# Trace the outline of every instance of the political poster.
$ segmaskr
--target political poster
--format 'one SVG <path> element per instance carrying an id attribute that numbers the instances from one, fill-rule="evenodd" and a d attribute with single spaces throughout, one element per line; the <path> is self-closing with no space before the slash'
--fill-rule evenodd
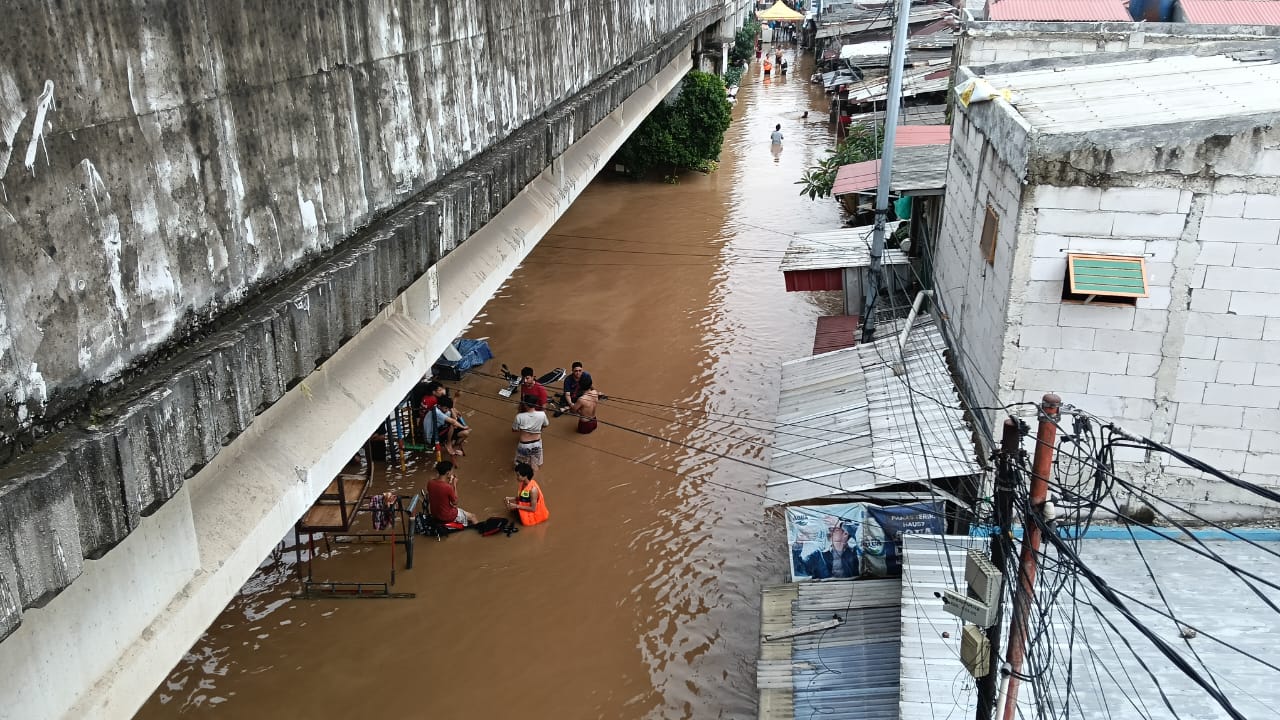
<path id="1" fill-rule="evenodd" d="M 793 506 L 787 508 L 787 531 L 790 548 L 793 581 L 839 577 L 860 577 L 861 569 L 858 549 L 866 514 L 862 503 L 841 504 L 817 506 Z"/>
<path id="2" fill-rule="evenodd" d="M 879 506 L 862 503 L 849 503 L 814 506 L 792 506 L 787 508 L 787 534 L 790 551 L 792 581 L 835 578 L 890 577 L 901 574 L 901 537 L 906 534 L 942 534 L 945 529 L 943 501 L 894 506 Z"/>

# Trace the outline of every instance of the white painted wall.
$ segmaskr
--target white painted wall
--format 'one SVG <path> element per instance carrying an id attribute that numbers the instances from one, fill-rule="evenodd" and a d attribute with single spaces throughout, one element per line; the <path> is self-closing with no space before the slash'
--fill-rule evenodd
<path id="1" fill-rule="evenodd" d="M 1039 400 L 1047 391 L 1134 432 L 1172 445 L 1248 481 L 1280 488 L 1280 163 L 1272 161 L 1275 148 L 1238 158 L 1226 152 L 1214 178 L 1164 172 L 1109 174 L 1110 187 L 1030 185 L 1018 194 L 1025 171 L 1002 161 L 1026 151 L 1026 140 L 1001 135 L 994 144 L 978 126 L 1006 129 L 978 111 L 956 113 L 943 227 L 935 261 L 935 281 L 963 374 L 983 406 Z M 1259 517 L 1276 509 L 1162 456 L 1121 449 L 1116 456 L 1122 470 L 1153 491 L 1209 516 L 1224 519 Z M 1068 251 L 1145 255 L 1149 296 L 1128 307 L 1074 304 L 1061 301 Z M 994 268 L 986 264 L 979 247 L 983 208 L 988 201 L 1001 212 L 1002 224 Z"/>

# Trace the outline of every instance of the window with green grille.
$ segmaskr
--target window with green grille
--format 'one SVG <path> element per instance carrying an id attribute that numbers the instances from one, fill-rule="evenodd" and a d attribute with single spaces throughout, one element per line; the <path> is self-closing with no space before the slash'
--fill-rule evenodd
<path id="1" fill-rule="evenodd" d="M 1063 295 L 1064 299 L 1076 300 L 1088 303 L 1097 300 L 1132 304 L 1138 297 L 1148 297 L 1144 258 L 1140 257 L 1085 254 L 1072 254 L 1067 255 L 1067 274 Z"/>

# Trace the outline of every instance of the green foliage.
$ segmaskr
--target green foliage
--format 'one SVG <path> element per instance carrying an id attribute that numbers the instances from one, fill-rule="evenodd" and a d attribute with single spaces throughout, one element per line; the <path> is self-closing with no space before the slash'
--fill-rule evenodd
<path id="1" fill-rule="evenodd" d="M 731 110 L 721 78 L 714 74 L 692 71 L 683 80 L 680 95 L 674 103 L 661 103 L 641 125 L 618 152 L 617 159 L 634 177 L 640 177 L 657 167 L 669 167 L 671 176 L 682 170 L 714 168 L 710 163 L 719 157 L 725 132 L 730 124 Z"/>
<path id="2" fill-rule="evenodd" d="M 752 19 L 736 32 L 734 45 L 731 49 L 729 59 L 730 65 L 740 65 L 745 61 L 749 61 L 754 55 L 756 38 L 760 31 L 760 23 Z"/>
<path id="3" fill-rule="evenodd" d="M 800 195 L 807 195 L 813 200 L 830 197 L 838 171 L 841 166 L 873 159 L 879 156 L 879 149 L 877 139 L 869 129 L 860 125 L 850 126 L 845 140 L 827 157 L 805 171 L 801 179 L 794 184 L 801 185 Z"/>
<path id="4" fill-rule="evenodd" d="M 726 72 L 724 76 L 724 84 L 727 88 L 739 84 L 744 71 L 741 65 L 735 66 L 731 65 Z"/>

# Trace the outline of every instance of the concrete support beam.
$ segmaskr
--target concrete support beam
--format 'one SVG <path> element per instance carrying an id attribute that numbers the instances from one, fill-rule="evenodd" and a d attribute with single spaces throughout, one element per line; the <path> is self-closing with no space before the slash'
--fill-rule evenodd
<path id="1" fill-rule="evenodd" d="M 516 195 L 514 185 L 482 181 L 481 171 L 449 184 L 433 200 L 399 215 L 350 252 L 375 254 L 376 260 L 362 263 L 352 255 L 333 259 L 332 273 L 358 273 L 399 296 L 361 329 L 369 304 L 348 305 L 327 281 L 291 288 L 288 305 L 297 309 L 250 318 L 253 331 L 234 340 L 264 349 L 245 365 L 244 387 L 201 381 L 226 375 L 228 368 L 214 361 L 191 372 L 189 404 L 218 408 L 189 422 L 225 430 L 226 448 L 199 447 L 215 453 L 206 466 L 182 468 L 195 474 L 173 490 L 156 486 L 144 469 L 176 464 L 151 443 L 159 422 L 177 422 L 164 410 L 178 399 L 161 392 L 126 437 L 137 476 L 137 496 L 126 496 L 101 528 L 87 529 L 69 521 L 48 530 L 75 550 L 102 534 L 110 537 L 148 511 L 155 513 L 102 558 L 83 562 L 83 577 L 62 594 L 50 593 L 45 609 L 28 612 L 21 627 L 0 647 L 0 673 L 7 677 L 0 703 L 13 717 L 129 718 L 369 434 L 470 321 L 648 113 L 679 82 L 690 67 L 688 44 L 678 44 L 638 63 L 651 63 L 648 82 L 627 88 L 640 74 L 625 74 L 610 88 L 548 118 L 545 135 L 522 138 L 522 142 L 564 152 Z M 396 288 L 394 268 L 438 256 L 440 318 L 432 322 L 430 283 L 425 275 L 405 288 Z M 290 389 L 269 380 L 266 364 L 288 362 L 303 379 Z M 76 439 L 87 463 L 110 453 L 91 433 Z M 273 344 L 289 326 L 301 345 L 296 353 Z M 210 403 L 201 393 L 232 386 L 233 402 Z M 71 508 L 79 499 L 67 483 L 54 506 Z M 429 239 L 399 245 L 381 240 L 412 232 Z M 0 620 L 14 604 L 0 583 Z M 323 355 L 346 332 L 355 335 L 328 358 Z M 596 123 L 591 115 L 606 106 L 617 107 Z M 150 499 L 168 491 L 173 498 L 157 506 Z M 521 163 L 517 154 L 500 162 Z M 319 313 L 327 322 L 307 322 Z"/>

